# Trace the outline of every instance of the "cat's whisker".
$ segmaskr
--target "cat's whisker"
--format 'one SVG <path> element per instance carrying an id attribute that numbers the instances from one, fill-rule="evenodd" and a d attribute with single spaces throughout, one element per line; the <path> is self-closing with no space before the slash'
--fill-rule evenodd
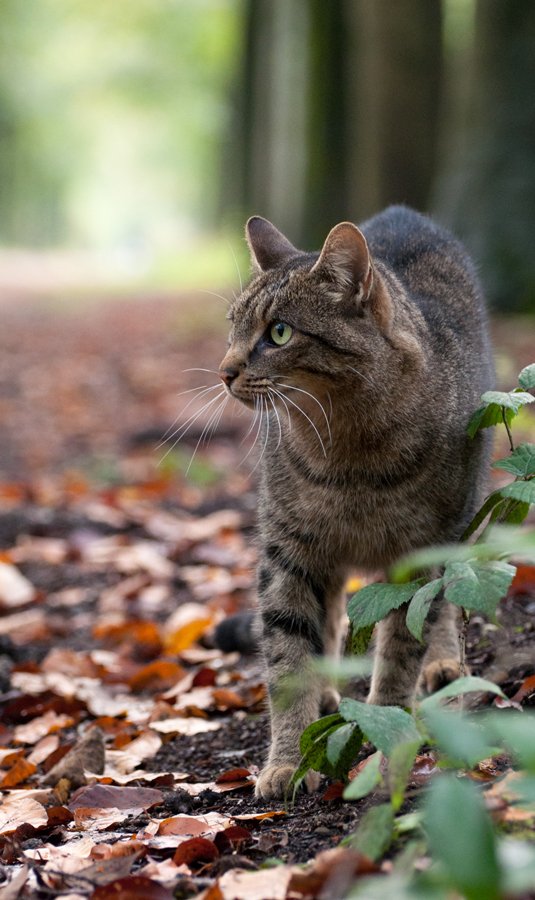
<path id="1" fill-rule="evenodd" d="M 268 388 L 267 393 L 267 398 L 271 404 L 274 413 L 276 418 L 278 427 L 279 435 L 275 451 L 276 452 L 280 446 L 282 439 L 282 430 L 280 417 L 277 410 L 273 397 L 270 390 Z"/>
<path id="2" fill-rule="evenodd" d="M 228 241 L 228 245 L 234 260 L 240 286 L 240 293 L 243 293 L 243 283 L 240 270 L 238 263 L 237 258 L 231 243 Z"/>
<path id="3" fill-rule="evenodd" d="M 169 434 L 175 425 L 194 401 L 214 390 L 221 387 L 219 384 L 210 386 L 192 389 L 198 391 L 195 397 L 191 398 L 164 433 L 158 444 L 155 448 L 156 450 L 161 447 L 177 433 L 176 430 L 173 434 Z M 182 426 L 178 427 L 177 431 L 179 431 Z"/>
<path id="4" fill-rule="evenodd" d="M 219 372 L 218 371 L 206 368 L 201 368 L 196 367 L 192 368 L 188 368 L 183 370 L 183 372 L 202 372 L 209 373 L 214 375 L 219 376 Z"/>
<path id="5" fill-rule="evenodd" d="M 347 366 L 348 369 L 356 374 L 368 383 L 371 387 L 375 387 L 373 383 L 369 377 L 363 373 L 362 373 L 355 368 L 351 366 Z"/>
<path id="6" fill-rule="evenodd" d="M 324 444 L 318 429 L 312 420 L 302 408 L 290 398 L 285 394 L 285 399 L 301 413 L 307 420 L 310 424 L 316 434 L 320 444 L 323 453 L 326 459 L 327 455 Z M 274 390 L 274 394 L 281 396 L 280 392 Z"/>
<path id="7" fill-rule="evenodd" d="M 230 307 L 231 301 L 227 298 L 220 294 L 216 292 L 204 289 L 198 289 L 199 293 L 201 293 L 215 297 L 223 301 Z"/>
<path id="8" fill-rule="evenodd" d="M 320 408 L 325 420 L 329 437 L 329 442 L 332 446 L 332 436 L 329 419 L 323 406 L 319 400 L 311 393 L 301 388 L 286 383 L 278 382 L 281 387 L 285 387 L 299 392 L 304 394 L 308 396 L 317 403 Z"/>
<path id="9" fill-rule="evenodd" d="M 259 436 L 261 424 L 261 418 L 259 397 L 254 398 L 255 407 L 254 416 L 251 427 L 247 433 L 246 438 L 250 433 L 258 422 L 257 430 L 253 441 L 249 449 L 246 454 L 240 462 L 240 466 L 246 461 L 256 444 Z"/>
<path id="10" fill-rule="evenodd" d="M 254 411 L 254 415 L 249 428 L 240 443 L 241 447 L 245 442 L 253 430 L 257 420 L 258 410 L 258 400 L 256 396 L 254 399 L 255 406 Z"/>
<path id="11" fill-rule="evenodd" d="M 270 426 L 269 410 L 267 404 L 267 399 L 265 399 L 263 395 L 260 396 L 261 404 L 261 418 L 265 412 L 266 426 L 266 432 L 261 452 L 259 457 L 257 461 L 250 474 L 252 475 L 260 464 L 265 452 L 268 443 L 269 437 L 269 424 Z"/>
<path id="12" fill-rule="evenodd" d="M 222 397 L 220 405 L 212 412 L 200 435 L 187 467 L 185 474 L 187 476 L 193 462 L 198 449 L 203 444 L 204 440 L 208 441 L 219 422 L 228 401 L 228 395 Z"/>
<path id="13" fill-rule="evenodd" d="M 197 411 L 172 435 L 167 439 L 170 440 L 176 436 L 176 440 L 172 444 L 158 463 L 159 466 L 183 438 L 193 425 L 197 419 L 217 401 L 223 397 L 225 392 L 223 387 L 221 393 L 209 400 Z"/>

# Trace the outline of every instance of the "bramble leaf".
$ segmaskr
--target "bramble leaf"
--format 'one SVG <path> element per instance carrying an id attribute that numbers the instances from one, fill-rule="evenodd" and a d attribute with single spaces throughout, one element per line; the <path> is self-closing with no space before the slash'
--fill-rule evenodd
<path id="1" fill-rule="evenodd" d="M 524 503 L 531 504 L 535 504 L 535 479 L 528 481 L 516 481 L 509 484 L 502 488 L 501 491 L 502 496 L 520 501 Z"/>
<path id="2" fill-rule="evenodd" d="M 421 578 L 417 580 L 402 584 L 378 583 L 365 586 L 352 597 L 348 605 L 348 615 L 354 627 L 360 630 L 382 619 L 391 611 L 398 608 L 404 603 L 409 601 L 424 582 Z"/>
<path id="3" fill-rule="evenodd" d="M 374 861 L 380 859 L 391 843 L 393 838 L 394 812 L 390 804 L 380 804 L 367 811 L 362 819 L 356 832 L 345 840 L 344 843 L 358 850 L 363 854 Z"/>
<path id="4" fill-rule="evenodd" d="M 497 405 L 511 410 L 516 414 L 522 406 L 530 403 L 535 402 L 535 398 L 529 393 L 515 389 L 511 392 L 487 391 L 482 395 L 481 399 L 485 405 Z"/>
<path id="5" fill-rule="evenodd" d="M 367 704 L 353 699 L 344 698 L 340 704 L 340 713 L 346 721 L 352 721 L 357 722 L 361 730 L 377 749 L 389 756 L 397 744 L 412 741 L 423 742 L 411 715 L 398 707 Z"/>
<path id="6" fill-rule="evenodd" d="M 420 702 L 420 709 L 424 714 L 429 710 L 440 706 L 441 701 L 467 693 L 483 691 L 493 693 L 505 698 L 503 691 L 494 683 L 482 678 L 474 676 L 464 676 L 453 681 Z"/>
<path id="7" fill-rule="evenodd" d="M 505 562 L 495 561 L 484 562 L 468 561 L 466 562 L 455 562 L 447 564 L 444 573 L 445 596 L 446 600 L 464 608 L 483 612 L 493 618 L 498 602 L 505 596 L 517 569 Z"/>
<path id="8" fill-rule="evenodd" d="M 470 438 L 474 438 L 478 431 L 490 427 L 502 424 L 505 416 L 508 425 L 510 425 L 516 413 L 510 409 L 503 410 L 503 407 L 494 403 L 480 407 L 475 411 L 470 420 L 467 427 L 467 433 Z"/>
<path id="9" fill-rule="evenodd" d="M 535 475 L 535 444 L 531 443 L 524 443 L 517 446 L 510 456 L 500 459 L 493 463 L 492 467 L 504 470 L 512 474 L 517 477 L 525 477 L 531 475 Z"/>
<path id="10" fill-rule="evenodd" d="M 438 578 L 421 587 L 414 595 L 409 605 L 406 618 L 406 623 L 409 630 L 420 642 L 422 639 L 423 627 L 432 602 L 440 591 L 443 585 L 443 578 Z"/>
<path id="11" fill-rule="evenodd" d="M 380 767 L 383 756 L 382 751 L 377 751 L 366 760 L 366 763 L 357 775 L 346 787 L 343 794 L 344 799 L 349 800 L 355 800 L 360 799 L 366 796 L 380 783 L 382 779 Z"/>
<path id="12" fill-rule="evenodd" d="M 327 759 L 332 769 L 332 776 L 335 777 L 345 778 L 363 742 L 363 735 L 359 727 L 356 723 L 349 723 L 343 725 L 332 732 L 327 736 L 326 753 Z"/>
<path id="13" fill-rule="evenodd" d="M 490 818 L 487 814 L 483 800 L 475 786 L 465 780 L 461 781 L 454 776 L 444 776 L 432 782 L 427 797 L 424 822 L 433 856 L 441 862 L 451 884 L 466 900 L 497 900 L 501 896 L 500 883 L 500 870 L 497 858 L 496 843 Z"/>
<path id="14" fill-rule="evenodd" d="M 518 379 L 520 386 L 526 390 L 531 390 L 535 388 L 535 362 L 525 367 L 520 373 Z"/>

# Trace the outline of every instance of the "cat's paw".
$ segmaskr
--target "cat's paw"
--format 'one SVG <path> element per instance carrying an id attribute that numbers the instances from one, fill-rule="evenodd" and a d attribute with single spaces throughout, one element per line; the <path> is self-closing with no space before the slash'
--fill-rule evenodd
<path id="1" fill-rule="evenodd" d="M 260 773 L 257 780 L 255 788 L 255 794 L 257 798 L 265 800 L 278 799 L 284 799 L 289 792 L 290 782 L 295 771 L 295 767 L 285 764 L 268 764 Z M 304 781 L 305 786 L 309 792 L 315 791 L 319 785 L 320 776 L 317 772 L 309 771 Z"/>
<path id="2" fill-rule="evenodd" d="M 322 715 L 327 715 L 337 712 L 341 697 L 339 693 L 334 687 L 329 687 L 324 689 L 321 696 L 320 709 Z"/>
<path id="3" fill-rule="evenodd" d="M 433 693 L 453 681 L 460 677 L 460 660 L 453 658 L 443 658 L 431 662 L 424 666 L 421 677 L 421 684 L 424 691 L 429 694 Z M 465 674 L 470 674 L 468 667 L 465 664 Z"/>

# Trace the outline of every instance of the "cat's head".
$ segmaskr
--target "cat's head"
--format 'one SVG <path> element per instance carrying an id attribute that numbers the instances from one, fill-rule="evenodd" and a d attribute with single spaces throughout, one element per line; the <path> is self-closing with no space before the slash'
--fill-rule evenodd
<path id="1" fill-rule="evenodd" d="M 253 405 L 257 397 L 266 395 L 275 398 L 284 383 L 314 391 L 333 378 L 355 380 L 350 372 L 366 367 L 372 359 L 380 330 L 386 329 L 391 315 L 389 298 L 374 267 L 365 237 L 355 225 L 345 222 L 334 227 L 327 237 L 320 253 L 304 253 L 295 248 L 286 237 L 269 222 L 261 217 L 252 217 L 246 224 L 246 235 L 250 250 L 254 276 L 249 285 L 231 305 L 228 316 L 231 322 L 228 351 L 221 363 L 220 376 L 232 395 L 247 405 Z"/>

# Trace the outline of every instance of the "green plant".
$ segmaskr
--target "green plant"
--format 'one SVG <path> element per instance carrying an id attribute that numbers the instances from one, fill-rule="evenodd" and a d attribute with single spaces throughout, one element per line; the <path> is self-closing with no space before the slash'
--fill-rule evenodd
<path id="1" fill-rule="evenodd" d="M 486 679 L 464 676 L 422 701 L 414 710 L 375 706 L 344 698 L 337 713 L 316 721 L 304 731 L 301 740 L 302 761 L 292 780 L 296 790 L 310 768 L 345 781 L 344 799 L 357 801 L 375 791 L 380 801 L 365 813 L 356 832 L 345 841 L 375 861 L 394 845 L 399 850 L 388 879 L 373 878 L 357 884 L 351 897 L 450 897 L 452 891 L 468 900 L 493 900 L 535 888 L 535 847 L 498 832 L 488 814 L 481 786 L 465 777 L 481 763 L 504 753 L 517 771 L 511 803 L 522 810 L 533 808 L 533 819 L 527 818 L 535 828 L 535 717 L 509 710 L 471 714 L 443 709 L 443 705 L 470 692 L 485 692 L 505 698 L 500 688 Z M 466 628 L 471 611 L 479 611 L 494 620 L 498 603 L 507 592 L 517 568 L 509 560 L 517 558 L 535 561 L 535 532 L 518 528 L 535 502 L 535 444 L 514 445 L 510 425 L 521 408 L 535 399 L 528 391 L 535 389 L 535 363 L 520 372 L 519 386 L 509 393 L 487 392 L 468 425 L 471 438 L 481 429 L 504 423 L 509 439 L 511 454 L 493 465 L 515 477 L 511 483 L 489 495 L 466 530 L 459 544 L 422 549 L 399 561 L 389 574 L 389 583 L 365 586 L 351 599 L 348 610 L 351 626 L 349 646 L 353 652 L 364 653 L 375 623 L 403 604 L 407 604 L 407 627 L 420 641 L 431 604 L 439 594 L 462 609 Z M 424 746 L 430 747 L 435 766 L 440 772 L 431 779 L 421 808 L 403 815 L 403 803 L 415 793 L 408 786 L 417 756 Z M 359 767 L 351 781 L 347 772 L 365 739 L 377 748 Z M 414 860 L 429 852 L 433 863 L 423 872 L 414 867 Z M 480 529 L 479 537 L 472 543 L 467 542 Z"/>

